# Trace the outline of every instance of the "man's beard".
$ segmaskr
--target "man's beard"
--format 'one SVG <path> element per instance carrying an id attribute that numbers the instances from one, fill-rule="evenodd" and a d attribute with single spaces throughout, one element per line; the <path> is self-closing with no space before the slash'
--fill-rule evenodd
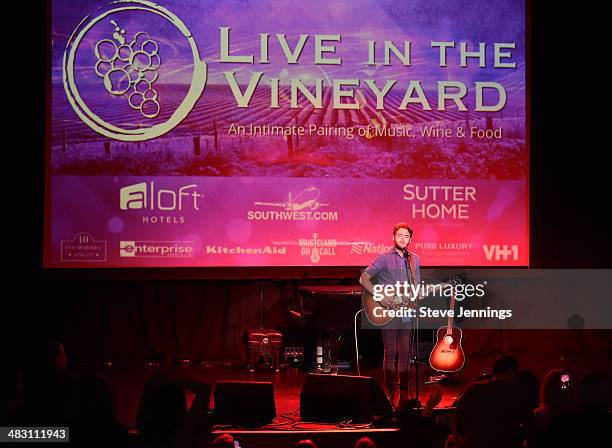
<path id="1" fill-rule="evenodd" d="M 396 249 L 400 251 L 406 251 L 407 249 L 407 245 L 404 247 L 403 248 L 401 247 L 396 243 L 394 243 Z"/>

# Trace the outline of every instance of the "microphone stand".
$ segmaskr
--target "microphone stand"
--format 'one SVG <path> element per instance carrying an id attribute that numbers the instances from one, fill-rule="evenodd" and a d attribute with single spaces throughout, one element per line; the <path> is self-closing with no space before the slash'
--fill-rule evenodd
<path id="1" fill-rule="evenodd" d="M 420 390 L 419 379 L 420 381 L 419 374 L 420 369 L 419 362 L 419 352 L 418 354 L 419 346 L 419 330 L 418 332 L 419 327 L 418 322 L 419 322 L 418 311 L 419 306 L 417 302 L 415 317 L 415 324 L 412 330 L 414 335 L 411 339 L 411 344 L 414 349 L 412 358 L 415 366 L 415 397 L 408 400 L 404 407 L 407 409 L 418 409 L 422 407 L 419 396 Z M 418 301 L 418 298 L 414 300 Z"/>
<path id="2" fill-rule="evenodd" d="M 415 354 L 414 356 L 416 368 L 415 375 L 415 407 L 421 408 L 421 403 L 419 397 L 419 393 L 420 389 L 419 380 L 420 365 L 419 358 L 419 324 L 418 301 L 417 304 L 417 310 L 415 322 L 415 342 L 416 340 L 415 349 Z"/>
<path id="3" fill-rule="evenodd" d="M 259 282 L 260 296 L 260 329 L 263 329 L 263 285 L 261 281 Z"/>
<path id="4" fill-rule="evenodd" d="M 419 372 L 420 368 L 419 363 L 419 338 L 418 334 L 419 322 L 419 298 L 415 297 L 416 310 L 414 324 L 412 330 L 414 337 L 411 338 L 411 344 L 414 349 L 412 358 L 415 366 L 415 397 L 408 400 L 404 407 L 407 409 L 417 409 L 422 407 L 419 396 L 420 387 L 419 384 Z M 410 266 L 410 259 L 408 262 L 408 266 Z M 413 280 L 411 274 L 411 279 Z M 410 370 L 410 363 L 409 368 Z"/>

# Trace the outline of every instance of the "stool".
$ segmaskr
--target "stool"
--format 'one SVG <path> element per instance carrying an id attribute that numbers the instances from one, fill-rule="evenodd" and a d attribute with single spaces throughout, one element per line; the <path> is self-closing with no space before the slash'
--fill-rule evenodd
<path id="1" fill-rule="evenodd" d="M 280 351 L 282 344 L 282 335 L 281 331 L 270 329 L 247 330 L 247 345 L 249 353 L 249 363 L 250 373 L 254 372 L 254 366 L 260 356 L 270 357 L 272 366 L 275 371 L 279 373 L 280 363 Z"/>

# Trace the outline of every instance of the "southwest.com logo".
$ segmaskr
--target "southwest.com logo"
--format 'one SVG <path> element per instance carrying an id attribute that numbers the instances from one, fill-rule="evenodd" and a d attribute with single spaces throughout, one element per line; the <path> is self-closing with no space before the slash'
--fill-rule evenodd
<path id="1" fill-rule="evenodd" d="M 322 203 L 317 200 L 321 193 L 319 189 L 313 186 L 309 186 L 294 196 L 290 191 L 288 195 L 287 201 L 269 202 L 260 201 L 254 202 L 254 205 L 259 207 L 272 208 L 272 210 L 249 210 L 247 213 L 247 219 L 251 221 L 308 221 L 312 220 L 317 221 L 338 221 L 338 211 L 318 211 L 319 208 L 329 206 L 329 203 Z"/>
<path id="2" fill-rule="evenodd" d="M 194 210 L 199 210 L 199 202 L 205 196 L 194 189 L 198 186 L 193 184 L 182 186 L 177 189 L 156 189 L 154 182 L 144 182 L 127 186 L 120 188 L 120 210 L 158 210 L 165 211 L 182 210 L 190 204 Z"/>
<path id="3" fill-rule="evenodd" d="M 120 241 L 120 257 L 174 258 L 189 258 L 194 256 L 194 241 Z"/>

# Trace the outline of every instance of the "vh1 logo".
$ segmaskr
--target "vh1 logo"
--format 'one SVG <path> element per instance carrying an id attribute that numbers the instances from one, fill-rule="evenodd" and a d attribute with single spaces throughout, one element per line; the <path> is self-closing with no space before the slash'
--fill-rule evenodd
<path id="1" fill-rule="evenodd" d="M 483 245 L 483 249 L 485 254 L 486 259 L 489 261 L 493 260 L 498 261 L 502 260 L 507 261 L 511 255 L 514 261 L 518 260 L 518 245 L 513 245 L 509 247 L 506 245 L 491 244 L 493 245 Z"/>
<path id="2" fill-rule="evenodd" d="M 165 211 L 182 210 L 184 204 L 192 203 L 194 209 L 199 211 L 199 201 L 205 196 L 194 189 L 198 186 L 195 184 L 186 185 L 178 188 L 178 190 L 168 189 L 162 189 L 156 190 L 154 182 L 152 181 L 148 183 L 144 182 L 123 187 L 120 190 L 120 210 L 160 210 Z"/>

